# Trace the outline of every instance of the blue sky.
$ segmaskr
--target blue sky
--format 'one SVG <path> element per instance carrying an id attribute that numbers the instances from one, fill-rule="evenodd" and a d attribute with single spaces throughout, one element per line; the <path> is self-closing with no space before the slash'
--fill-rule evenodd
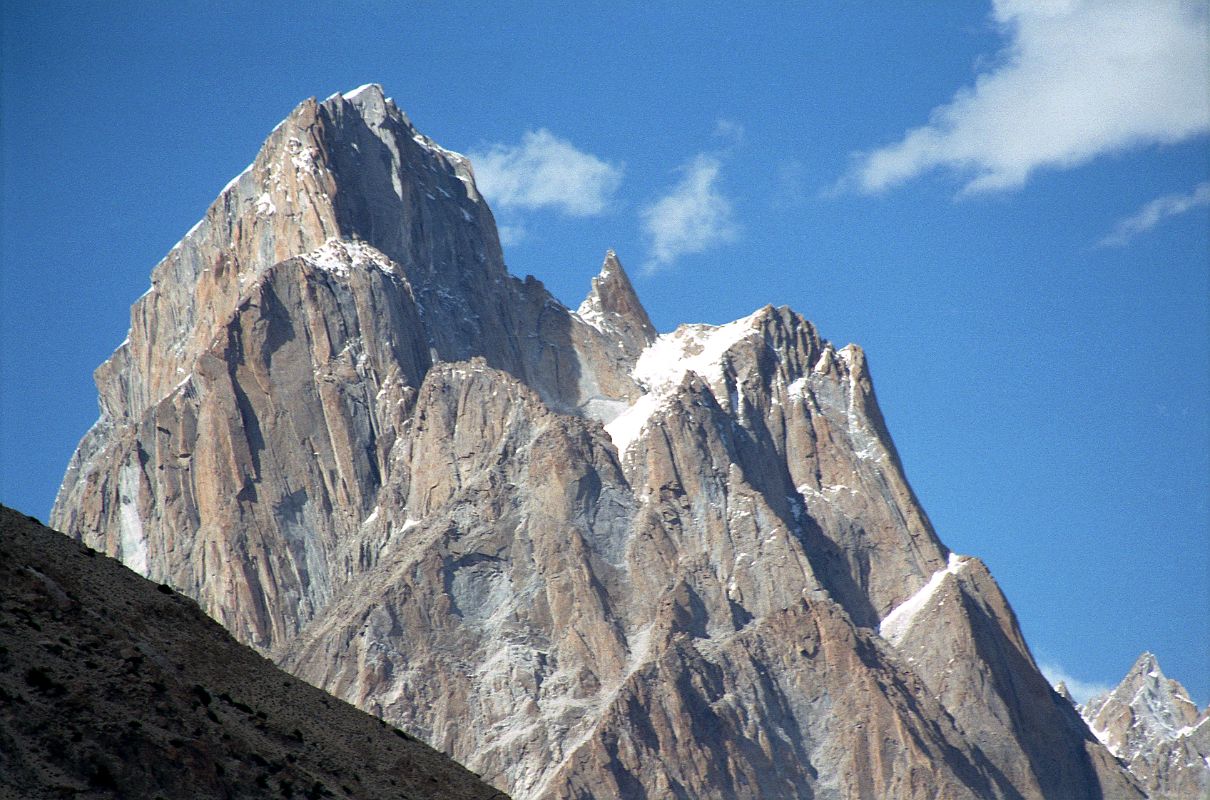
<path id="1" fill-rule="evenodd" d="M 879 397 L 913 485 L 947 545 L 985 559 L 1009 596 L 1038 659 L 1088 684 L 1115 683 L 1145 648 L 1204 705 L 1210 696 L 1210 127 L 1205 2 L 998 2 L 986 3 L 646 4 L 324 3 L 4 4 L 0 137 L 3 141 L 3 209 L 0 236 L 0 501 L 45 518 L 72 449 L 98 414 L 91 372 L 126 335 L 129 305 L 148 287 L 150 270 L 253 156 L 270 129 L 302 99 L 380 82 L 420 129 L 448 148 L 471 154 L 506 236 L 511 271 L 538 276 L 565 304 L 578 305 L 607 248 L 616 248 L 661 331 L 687 321 L 726 322 L 767 303 L 791 305 L 836 343 L 859 342 L 869 355 Z"/>

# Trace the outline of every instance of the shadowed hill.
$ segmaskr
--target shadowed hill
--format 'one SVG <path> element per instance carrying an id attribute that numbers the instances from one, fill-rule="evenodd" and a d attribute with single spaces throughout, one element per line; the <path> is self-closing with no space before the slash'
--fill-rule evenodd
<path id="1" fill-rule="evenodd" d="M 125 566 L 0 505 L 0 798 L 78 798 L 446 798 L 456 800 L 504 800 L 506 795 L 479 781 L 475 775 L 417 740 L 287 674 L 235 640 L 191 600 L 136 575 Z"/>

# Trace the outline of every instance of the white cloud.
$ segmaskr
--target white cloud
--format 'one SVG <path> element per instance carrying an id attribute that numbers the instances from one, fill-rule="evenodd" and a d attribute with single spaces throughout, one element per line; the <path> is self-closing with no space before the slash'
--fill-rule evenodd
<path id="1" fill-rule="evenodd" d="M 526 237 L 526 229 L 522 224 L 516 223 L 507 224 L 501 223 L 497 225 L 497 230 L 501 245 L 505 247 L 518 244 Z"/>
<path id="2" fill-rule="evenodd" d="M 742 124 L 725 118 L 721 118 L 716 121 L 714 133 L 715 137 L 725 140 L 728 144 L 735 146 L 741 144 L 745 136 L 745 129 Z"/>
<path id="3" fill-rule="evenodd" d="M 993 0 L 993 19 L 1011 37 L 1006 49 L 994 62 L 1000 66 L 977 76 L 973 87 L 960 89 L 949 103 L 934 109 L 928 124 L 908 131 L 901 141 L 860 156 L 848 180 L 867 192 L 883 191 L 935 168 L 949 168 L 966 178 L 965 193 L 1021 187 L 1035 169 L 1072 167 L 1106 153 L 1150 143 L 1173 143 L 1210 130 L 1210 94 L 1205 83 L 1210 57 L 1204 4 L 1177 0 Z"/>
<path id="4" fill-rule="evenodd" d="M 1053 685 L 1064 682 L 1072 696 L 1079 703 L 1084 704 L 1094 697 L 1112 691 L 1114 686 L 1102 683 L 1085 681 L 1071 676 L 1062 666 L 1049 662 L 1039 663 L 1039 668 L 1048 681 Z"/>
<path id="5" fill-rule="evenodd" d="M 583 151 L 545 129 L 525 133 L 519 145 L 494 144 L 485 151 L 468 154 L 473 164 L 477 187 L 494 207 L 507 211 L 547 208 L 575 217 L 595 216 L 604 212 L 621 181 L 622 168 Z"/>
<path id="6" fill-rule="evenodd" d="M 1175 194 L 1159 197 L 1146 204 L 1135 214 L 1119 221 L 1114 230 L 1099 243 L 1102 246 L 1123 246 L 1136 236 L 1150 230 L 1166 218 L 1183 214 L 1202 206 L 1210 205 L 1210 181 L 1199 183 L 1189 194 Z"/>
<path id="7" fill-rule="evenodd" d="M 738 234 L 731 203 L 719 190 L 717 185 L 721 170 L 721 161 L 715 156 L 700 154 L 681 168 L 683 178 L 670 192 L 642 210 L 641 215 L 644 230 L 651 242 L 651 257 L 645 268 L 650 272 L 670 265 L 684 255 L 702 252 L 717 244 L 733 241 Z"/>

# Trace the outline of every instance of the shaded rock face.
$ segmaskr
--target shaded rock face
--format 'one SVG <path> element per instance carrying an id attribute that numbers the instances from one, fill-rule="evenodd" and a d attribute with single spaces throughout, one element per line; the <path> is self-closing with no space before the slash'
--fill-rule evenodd
<path id="1" fill-rule="evenodd" d="M 725 326 L 686 325 L 659 337 L 612 251 L 578 312 L 562 307 L 538 282 L 506 274 L 491 216 L 474 187 L 470 165 L 420 135 L 376 86 L 299 107 L 153 276 L 153 290 L 134 307 L 130 340 L 97 373 L 104 413 L 74 456 L 53 514 L 57 525 L 191 596 L 238 636 L 293 672 L 453 754 L 500 787 L 524 798 L 693 797 L 1140 797 L 1136 784 L 1040 676 L 1006 601 L 980 561 L 950 553 L 937 537 L 905 478 L 878 408 L 865 356 L 854 344 L 837 349 L 791 309 L 767 307 Z"/>
<path id="2" fill-rule="evenodd" d="M 0 797 L 57 798 L 72 796 L 127 798 L 140 797 L 249 798 L 273 796 L 382 798 L 458 798 L 487 800 L 504 796 L 443 755 L 289 675 L 235 640 L 190 600 L 137 576 L 125 567 L 7 508 L 0 507 L 0 758 Z"/>
<path id="3" fill-rule="evenodd" d="M 1114 755 L 1124 761 L 1152 798 L 1159 800 L 1183 798 L 1210 798 L 1210 707 L 1200 712 L 1180 683 L 1165 676 L 1152 653 L 1143 653 L 1120 684 L 1112 691 L 1091 699 L 1080 711 L 1092 731 Z"/>

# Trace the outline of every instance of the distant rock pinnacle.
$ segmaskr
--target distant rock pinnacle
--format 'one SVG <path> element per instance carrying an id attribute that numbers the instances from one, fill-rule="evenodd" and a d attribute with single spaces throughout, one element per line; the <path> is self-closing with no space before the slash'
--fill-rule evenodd
<path id="1" fill-rule="evenodd" d="M 1147 790 L 1148 796 L 1157 800 L 1210 797 L 1210 708 L 1200 712 L 1180 683 L 1165 677 L 1153 653 L 1143 652 L 1121 683 L 1110 692 L 1091 699 L 1081 711 L 1093 733 L 1118 757 L 1122 759 Z"/>
<path id="2" fill-rule="evenodd" d="M 576 312 L 578 317 L 617 341 L 621 350 L 630 359 L 636 358 L 646 346 L 655 340 L 657 334 L 626 273 L 613 250 L 608 250 L 600 273 L 592 279 L 591 290 Z"/>

